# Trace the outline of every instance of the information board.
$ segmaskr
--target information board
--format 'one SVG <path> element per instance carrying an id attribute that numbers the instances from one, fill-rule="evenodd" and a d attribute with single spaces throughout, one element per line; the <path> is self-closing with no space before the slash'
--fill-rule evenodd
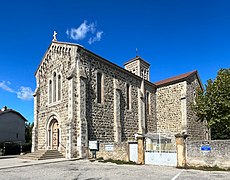
<path id="1" fill-rule="evenodd" d="M 114 146 L 112 144 L 109 144 L 105 145 L 105 151 L 113 151 Z"/>
<path id="2" fill-rule="evenodd" d="M 98 142 L 96 141 L 89 141 L 89 149 L 92 150 L 98 150 Z"/>

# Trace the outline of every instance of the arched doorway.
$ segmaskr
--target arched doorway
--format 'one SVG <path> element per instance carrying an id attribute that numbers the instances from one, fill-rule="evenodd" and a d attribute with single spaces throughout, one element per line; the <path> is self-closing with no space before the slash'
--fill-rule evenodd
<path id="1" fill-rule="evenodd" d="M 48 145 L 49 149 L 58 150 L 59 144 L 59 125 L 57 119 L 53 118 L 50 122 L 49 124 L 48 135 Z"/>

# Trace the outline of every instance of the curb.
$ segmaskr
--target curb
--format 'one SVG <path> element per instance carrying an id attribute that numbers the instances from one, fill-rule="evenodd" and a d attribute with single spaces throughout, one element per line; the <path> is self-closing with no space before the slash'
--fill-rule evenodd
<path id="1" fill-rule="evenodd" d="M 33 160 L 37 162 L 28 162 L 28 164 L 24 164 L 14 165 L 10 166 L 0 167 L 0 170 L 9 169 L 23 167 L 38 165 L 45 164 L 57 163 L 59 162 L 72 161 L 79 160 L 79 158 L 74 158 L 76 159 L 62 159 L 53 161 L 55 159 L 49 160 L 51 161 L 41 160 Z"/>
<path id="2" fill-rule="evenodd" d="M 20 155 L 8 155 L 6 156 L 0 156 L 0 160 L 3 159 L 16 158 L 20 157 Z"/>

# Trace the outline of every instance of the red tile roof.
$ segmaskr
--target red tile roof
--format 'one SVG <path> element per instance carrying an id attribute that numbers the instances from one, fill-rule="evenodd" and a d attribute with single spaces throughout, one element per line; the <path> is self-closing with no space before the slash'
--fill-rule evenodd
<path id="1" fill-rule="evenodd" d="M 163 80 L 153 83 L 156 84 L 158 86 L 162 86 L 177 82 L 177 81 L 181 81 L 185 79 L 194 74 L 196 74 L 200 83 L 201 85 L 201 83 L 197 74 L 197 73 L 196 69 L 195 71 L 190 72 L 176 76 Z"/>

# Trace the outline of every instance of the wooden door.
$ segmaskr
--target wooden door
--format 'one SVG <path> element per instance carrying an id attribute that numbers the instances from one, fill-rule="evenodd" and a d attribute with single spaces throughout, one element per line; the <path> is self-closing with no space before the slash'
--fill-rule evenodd
<path id="1" fill-rule="evenodd" d="M 52 149 L 57 150 L 59 145 L 59 135 L 58 122 L 54 122 L 52 132 Z"/>

